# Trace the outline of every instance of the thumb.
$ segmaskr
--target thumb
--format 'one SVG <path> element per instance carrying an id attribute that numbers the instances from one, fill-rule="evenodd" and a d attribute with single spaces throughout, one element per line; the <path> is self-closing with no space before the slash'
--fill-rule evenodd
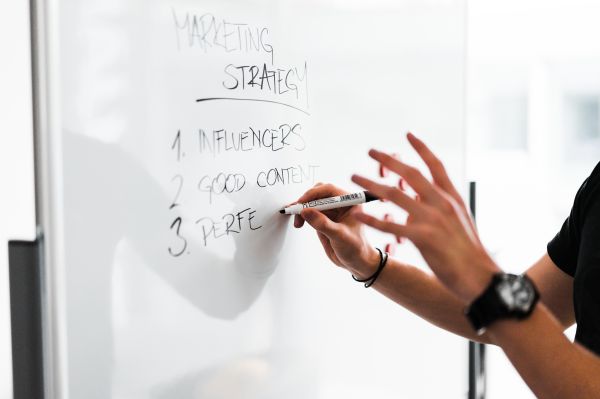
<path id="1" fill-rule="evenodd" d="M 301 213 L 302 218 L 316 230 L 324 235 L 328 238 L 333 239 L 339 236 L 340 232 L 340 228 L 337 223 L 334 222 L 322 213 L 316 210 L 312 209 L 304 209 Z"/>

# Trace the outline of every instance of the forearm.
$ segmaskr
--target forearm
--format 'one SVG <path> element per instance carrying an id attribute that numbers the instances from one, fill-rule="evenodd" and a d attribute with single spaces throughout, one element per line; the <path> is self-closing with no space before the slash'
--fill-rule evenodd
<path id="1" fill-rule="evenodd" d="M 535 394 L 541 399 L 558 398 L 574 398 L 583 399 L 600 397 L 600 359 L 577 344 L 573 344 L 565 337 L 559 324 L 543 304 L 539 303 L 534 311 L 528 319 L 521 321 L 507 320 L 495 322 L 488 330 L 488 335 L 493 342 L 502 347 L 512 363 Z"/>
<path id="2" fill-rule="evenodd" d="M 436 277 L 417 268 L 400 262 L 394 259 L 390 258 L 385 268 L 373 287 L 382 294 L 424 319 L 439 327 L 466 338 L 484 343 L 490 343 L 487 335 L 477 336 L 464 314 L 465 304 L 445 287 Z"/>

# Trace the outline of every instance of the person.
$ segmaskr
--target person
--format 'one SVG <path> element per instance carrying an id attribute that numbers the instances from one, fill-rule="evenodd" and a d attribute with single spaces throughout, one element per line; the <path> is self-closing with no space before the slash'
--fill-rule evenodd
<path id="1" fill-rule="evenodd" d="M 414 198 L 399 188 L 387 186 L 358 175 L 352 175 L 352 181 L 384 200 L 390 201 L 406 211 L 408 216 L 405 224 L 374 218 L 357 206 L 321 212 L 308 208 L 295 218 L 294 224 L 298 229 L 306 223 L 313 227 L 328 257 L 335 265 L 347 269 L 353 276 L 432 324 L 469 339 L 501 347 L 534 394 L 541 398 L 600 398 L 600 232 L 600 163 L 577 193 L 572 211 L 558 234 L 548 245 L 548 251 L 520 277 L 504 273 L 485 250 L 463 200 L 449 178 L 441 161 L 419 138 L 409 132 L 406 139 L 426 164 L 432 178 L 431 182 L 416 168 L 380 151 L 370 150 L 369 155 L 383 167 L 398 174 L 410 185 L 416 194 Z M 369 245 L 363 233 L 364 225 L 410 240 L 418 249 L 431 270 L 432 274 L 387 256 Z M 296 200 L 302 202 L 344 194 L 344 190 L 330 184 L 318 184 Z M 562 332 L 576 321 L 578 326 L 575 342 L 570 342 Z"/>

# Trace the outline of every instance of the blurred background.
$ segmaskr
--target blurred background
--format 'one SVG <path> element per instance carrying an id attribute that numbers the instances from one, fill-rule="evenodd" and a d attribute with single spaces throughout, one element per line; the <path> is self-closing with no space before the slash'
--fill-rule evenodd
<path id="1" fill-rule="evenodd" d="M 600 159 L 600 43 L 600 3 L 587 0 L 478 0 L 469 2 L 467 24 L 467 172 L 469 179 L 478 181 L 478 224 L 483 241 L 502 267 L 513 272 L 521 272 L 544 253 L 546 244 L 559 229 L 570 208 L 576 190 Z M 31 116 L 28 8 L 26 2 L 5 2 L 0 3 L 0 47 L 4 56 L 0 60 L 0 215 L 0 399 L 12 398 L 7 260 L 6 241 L 14 238 L 33 239 L 35 234 Z M 498 348 L 488 348 L 488 398 L 528 398 L 533 396 Z M 567 334 L 573 336 L 573 328 Z"/>
<path id="2" fill-rule="evenodd" d="M 505 271 L 522 272 L 545 252 L 547 242 L 558 232 L 571 207 L 576 191 L 600 159 L 600 43 L 597 39 L 600 34 L 600 3 L 592 1 L 479 0 L 468 3 L 467 51 L 468 55 L 467 86 L 467 171 L 469 178 L 478 182 L 478 225 L 483 241 Z M 488 398 L 525 398 L 534 397 L 498 348 L 488 347 Z M 566 332 L 573 339 L 575 327 Z"/>

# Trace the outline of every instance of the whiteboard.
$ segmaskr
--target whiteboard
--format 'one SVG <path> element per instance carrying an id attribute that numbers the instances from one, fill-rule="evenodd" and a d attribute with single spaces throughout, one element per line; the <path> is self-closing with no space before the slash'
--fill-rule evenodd
<path id="1" fill-rule="evenodd" d="M 232 0 L 206 1 L 160 0 L 48 0 L 44 3 L 43 86 L 45 121 L 39 137 L 38 190 L 45 258 L 45 308 L 46 378 L 51 398 L 400 398 L 463 397 L 466 390 L 466 342 L 430 326 L 373 291 L 355 284 L 347 273 L 329 265 L 312 230 L 294 230 L 289 219 L 276 212 L 320 180 L 355 190 L 348 179 L 354 171 L 375 177 L 379 169 L 365 154 L 370 147 L 379 147 L 415 162 L 402 137 L 407 130 L 419 133 L 442 156 L 456 182 L 463 183 L 464 143 L 464 1 Z M 397 245 L 395 256 L 414 264 L 423 263 L 411 244 Z M 399 221 L 404 215 L 385 203 L 368 207 L 377 216 L 391 211 Z M 373 244 L 384 248 L 390 237 L 368 231 Z"/>

